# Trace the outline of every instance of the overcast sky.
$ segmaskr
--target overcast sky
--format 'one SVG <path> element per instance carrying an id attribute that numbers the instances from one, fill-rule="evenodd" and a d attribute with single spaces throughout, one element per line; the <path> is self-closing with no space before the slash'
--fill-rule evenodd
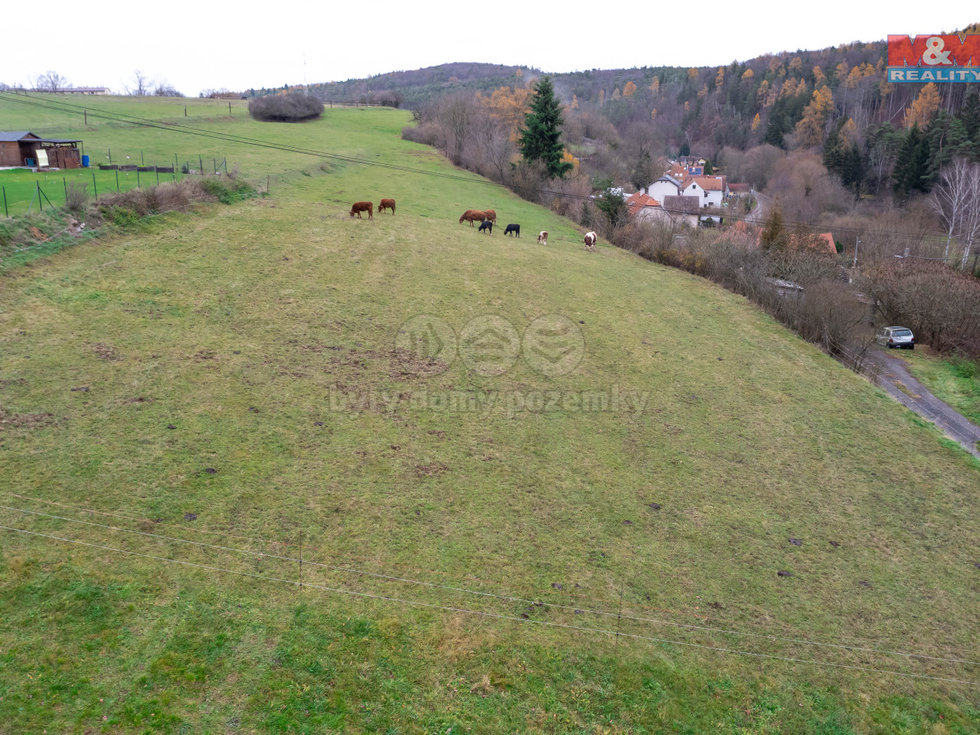
<path id="1" fill-rule="evenodd" d="M 209 88 L 233 90 L 343 80 L 455 62 L 483 62 L 530 66 L 548 72 L 657 66 L 717 66 L 786 50 L 824 48 L 854 41 L 886 40 L 887 35 L 950 32 L 980 20 L 980 7 L 975 0 L 949 0 L 935 4 L 902 0 L 884 3 L 832 0 L 799 4 L 766 0 L 751 2 L 578 2 L 548 3 L 508 0 L 471 3 L 419 0 L 356 0 L 350 3 L 285 0 L 269 3 L 216 3 L 211 0 L 166 0 L 158 4 L 115 0 L 50 0 L 25 13 L 25 5 L 6 22 L 0 47 L 0 82 L 31 87 L 39 75 L 53 70 L 75 86 L 105 86 L 120 94 L 135 86 L 135 71 L 192 97 Z"/>

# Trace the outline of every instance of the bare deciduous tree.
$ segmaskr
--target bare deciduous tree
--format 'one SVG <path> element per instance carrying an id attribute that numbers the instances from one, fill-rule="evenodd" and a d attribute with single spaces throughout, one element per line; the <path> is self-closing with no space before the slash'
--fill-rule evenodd
<path id="1" fill-rule="evenodd" d="M 56 92 L 68 88 L 69 84 L 67 78 L 54 71 L 50 70 L 40 75 L 35 79 L 35 89 L 42 91 L 47 91 Z"/>
<path id="2" fill-rule="evenodd" d="M 929 201 L 931 206 L 943 223 L 947 236 L 944 258 L 948 263 L 951 238 L 957 237 L 963 248 L 960 267 L 965 269 L 972 248 L 980 234 L 980 164 L 969 162 L 963 159 L 956 159 L 942 171 L 940 183 L 936 187 Z"/>
<path id="3" fill-rule="evenodd" d="M 133 96 L 148 96 L 153 83 L 149 76 L 137 68 L 133 75 L 133 84 L 126 90 Z"/>
<path id="4" fill-rule="evenodd" d="M 185 95 L 170 85 L 164 84 L 158 84 L 153 91 L 153 95 L 161 97 L 184 97 Z"/>

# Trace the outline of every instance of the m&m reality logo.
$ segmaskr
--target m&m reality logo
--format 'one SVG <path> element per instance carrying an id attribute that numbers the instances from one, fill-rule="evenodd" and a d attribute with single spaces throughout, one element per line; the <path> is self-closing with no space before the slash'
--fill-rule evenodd
<path id="1" fill-rule="evenodd" d="M 918 35 L 913 38 L 906 35 L 888 35 L 888 57 L 887 78 L 889 82 L 980 82 L 980 34 L 961 35 L 951 34 Z"/>

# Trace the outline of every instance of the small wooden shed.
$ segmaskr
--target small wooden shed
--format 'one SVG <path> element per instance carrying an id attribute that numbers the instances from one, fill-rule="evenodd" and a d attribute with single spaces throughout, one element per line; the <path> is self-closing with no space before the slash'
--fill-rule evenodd
<path id="1" fill-rule="evenodd" d="M 0 167 L 38 166 L 38 151 L 43 150 L 47 153 L 48 166 L 56 168 L 81 168 L 81 158 L 78 147 L 80 140 L 46 139 L 27 131 L 0 131 Z"/>

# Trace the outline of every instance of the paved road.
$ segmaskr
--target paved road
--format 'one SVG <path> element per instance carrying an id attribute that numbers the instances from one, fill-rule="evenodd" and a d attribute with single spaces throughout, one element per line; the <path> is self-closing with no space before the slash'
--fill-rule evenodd
<path id="1" fill-rule="evenodd" d="M 745 219 L 746 222 L 760 227 L 764 225 L 764 221 L 767 214 L 767 209 L 770 203 L 770 197 L 762 194 L 752 188 L 751 195 L 756 201 L 757 205 L 752 211 L 748 213 Z"/>
<path id="2" fill-rule="evenodd" d="M 976 457 L 980 458 L 980 427 L 968 420 L 932 394 L 917 380 L 910 374 L 904 361 L 887 350 L 872 347 L 869 355 L 876 359 L 881 368 L 877 377 L 877 384 L 901 403 L 916 413 L 934 424 Z M 907 392 L 898 387 L 900 382 L 906 388 Z"/>

